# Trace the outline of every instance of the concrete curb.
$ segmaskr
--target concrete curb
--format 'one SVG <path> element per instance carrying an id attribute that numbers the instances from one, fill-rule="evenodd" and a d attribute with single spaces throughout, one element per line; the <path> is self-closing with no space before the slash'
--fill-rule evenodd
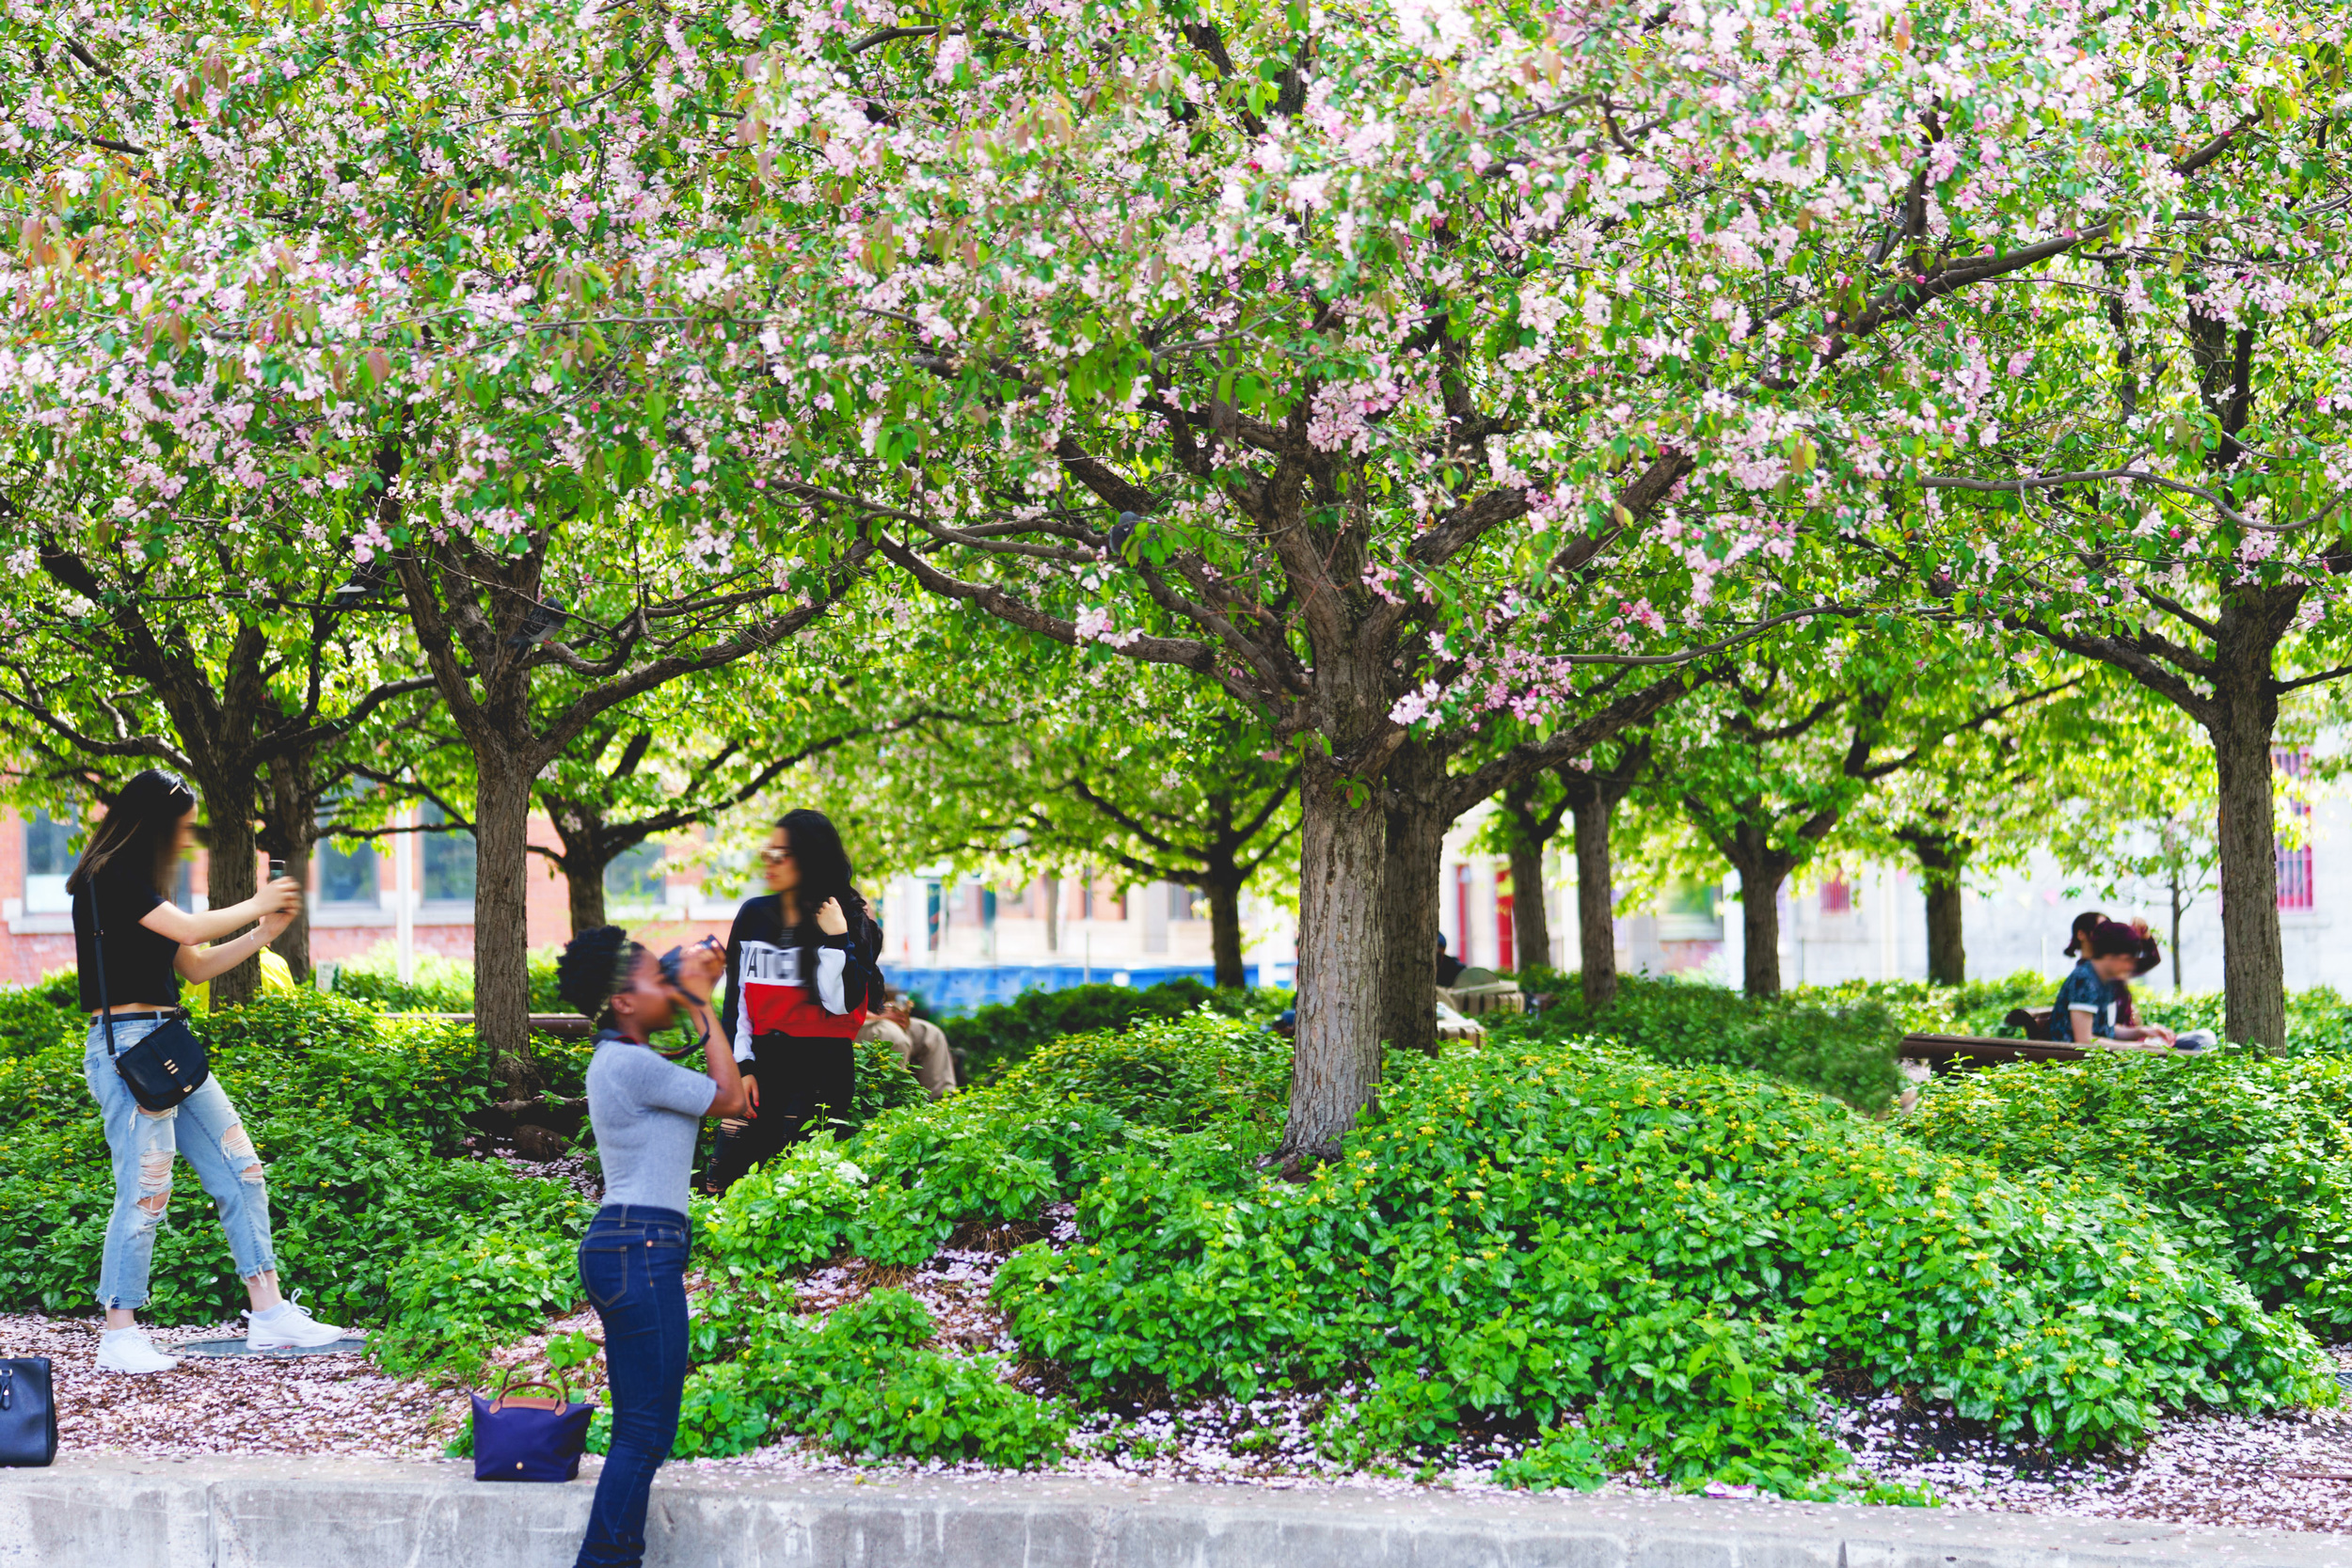
<path id="1" fill-rule="evenodd" d="M 749 1469 L 681 1465 L 666 1468 L 652 1496 L 649 1568 L 2348 1568 L 2352 1541 L 2341 1536 L 1896 1509 L 1706 1501 L 1653 1496 L 1388 1497 L 1353 1489 L 1282 1490 L 1034 1478 L 778 1478 Z M 595 1461 L 573 1485 L 477 1485 L 465 1464 L 252 1458 L 169 1460 L 69 1455 L 52 1469 L 0 1471 L 0 1565 L 30 1568 L 568 1568 L 584 1527 Z"/>

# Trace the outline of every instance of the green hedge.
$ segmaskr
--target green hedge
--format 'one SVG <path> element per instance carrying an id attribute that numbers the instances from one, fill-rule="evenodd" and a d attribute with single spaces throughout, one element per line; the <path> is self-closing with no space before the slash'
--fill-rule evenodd
<path id="1" fill-rule="evenodd" d="M 333 988 L 336 993 L 397 1012 L 471 1012 L 473 1008 L 473 966 L 470 960 L 429 953 L 415 954 L 409 982 L 399 981 L 397 952 L 390 942 L 379 942 L 367 951 L 334 966 Z M 552 946 L 532 951 L 528 958 L 532 1011 L 547 1013 L 570 1012 L 556 990 L 556 961 L 560 949 Z"/>
<path id="2" fill-rule="evenodd" d="M 1180 1019 L 1204 1006 L 1221 1015 L 1264 1022 L 1292 1004 L 1292 993 L 1272 990 L 1217 990 L 1188 976 L 1140 989 L 1106 984 L 1085 985 L 1055 990 L 1031 990 L 1009 1003 L 984 1006 L 963 1015 L 938 1020 L 954 1051 L 966 1085 L 989 1082 L 1047 1042 L 1060 1037 L 1127 1030 L 1144 1022 Z"/>
<path id="3" fill-rule="evenodd" d="M 1553 1043 L 1594 1036 L 1616 1040 L 1664 1065 L 1736 1067 L 1756 1069 L 1836 1097 L 1865 1111 L 1883 1111 L 1903 1087 L 1894 1058 L 1897 1041 L 1915 1022 L 1878 996 L 1801 992 L 1772 1002 L 1758 1002 L 1718 985 L 1667 979 L 1624 977 L 1613 1005 L 1597 1012 L 1586 1006 L 1571 976 L 1535 975 L 1533 981 L 1551 992 L 1552 1002 L 1542 1012 L 1504 1027 L 1503 1033 Z"/>

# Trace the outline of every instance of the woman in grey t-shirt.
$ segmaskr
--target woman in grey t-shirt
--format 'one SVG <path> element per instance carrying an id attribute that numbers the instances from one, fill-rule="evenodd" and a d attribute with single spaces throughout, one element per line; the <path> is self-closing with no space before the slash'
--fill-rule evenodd
<path id="1" fill-rule="evenodd" d="M 576 1568 L 632 1568 L 643 1562 L 649 1484 L 675 1439 L 688 1356 L 688 1319 L 683 1276 L 688 1252 L 690 1176 L 699 1122 L 706 1117 L 741 1117 L 748 1100 L 730 1048 L 711 1019 L 708 998 L 723 969 L 723 956 L 707 942 L 682 955 L 675 985 L 664 979 L 658 959 L 616 927 L 585 931 L 566 946 L 558 965 L 563 997 L 600 1029 L 586 1080 L 589 1112 L 606 1180 L 605 1200 L 580 1245 L 582 1284 L 602 1323 L 613 1414 L 612 1436 Z M 666 1061 L 645 1042 L 675 1021 L 680 1006 L 701 1033 L 707 1075 Z"/>

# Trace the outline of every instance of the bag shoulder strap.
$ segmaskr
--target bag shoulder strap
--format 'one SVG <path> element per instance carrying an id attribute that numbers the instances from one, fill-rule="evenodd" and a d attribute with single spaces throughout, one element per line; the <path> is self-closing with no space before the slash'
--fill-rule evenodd
<path id="1" fill-rule="evenodd" d="M 107 985 L 97 875 L 85 879 L 83 893 L 88 903 L 92 931 L 92 945 L 101 1001 L 102 1026 L 110 1058 L 117 1057 L 117 1053 Z"/>

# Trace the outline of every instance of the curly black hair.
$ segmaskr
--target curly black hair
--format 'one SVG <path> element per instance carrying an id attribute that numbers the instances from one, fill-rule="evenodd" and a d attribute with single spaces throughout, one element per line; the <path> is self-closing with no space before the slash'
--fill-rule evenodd
<path id="1" fill-rule="evenodd" d="M 642 949 L 622 927 L 606 925 L 581 933 L 567 942 L 557 961 L 557 990 L 562 999 L 593 1023 L 603 1020 L 612 995 L 621 988 Z"/>

